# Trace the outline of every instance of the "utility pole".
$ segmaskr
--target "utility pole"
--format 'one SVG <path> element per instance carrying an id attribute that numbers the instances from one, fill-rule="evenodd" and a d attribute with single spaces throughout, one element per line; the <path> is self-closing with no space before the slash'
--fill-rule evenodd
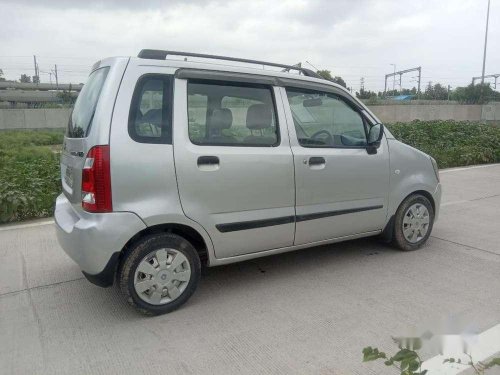
<path id="1" fill-rule="evenodd" d="M 56 83 L 56 87 L 58 90 L 58 77 L 57 64 L 55 64 L 55 71 L 54 71 Z"/>
<path id="2" fill-rule="evenodd" d="M 360 92 L 363 91 L 364 91 L 364 77 L 361 77 L 360 82 Z"/>
<path id="3" fill-rule="evenodd" d="M 418 92 L 417 90 L 418 94 L 418 99 L 420 99 L 421 87 L 421 67 L 416 68 L 418 69 Z"/>
<path id="4" fill-rule="evenodd" d="M 484 90 L 485 67 L 486 58 L 487 44 L 488 28 L 489 20 L 490 0 L 488 0 L 487 14 L 486 21 L 485 39 L 484 46 L 483 61 L 482 72 L 481 81 L 480 98 L 482 102 Z"/>
<path id="5" fill-rule="evenodd" d="M 39 81 L 39 74 L 39 70 L 36 58 L 36 55 L 33 55 L 34 60 L 34 64 L 35 76 L 36 77 L 38 78 L 37 81 Z"/>
<path id="6" fill-rule="evenodd" d="M 450 91 L 451 87 L 452 86 L 448 85 L 447 98 L 448 102 L 450 99 Z"/>
<path id="7" fill-rule="evenodd" d="M 393 77 L 393 95 L 395 90 L 395 85 L 396 75 L 399 75 L 399 86 L 401 91 L 402 89 L 402 75 L 408 73 L 415 71 L 418 71 L 418 90 L 419 98 L 420 98 L 421 76 L 421 66 L 418 67 L 404 70 L 400 71 L 394 71 L 393 73 L 387 74 L 386 73 L 385 78 L 384 97 L 386 96 L 387 86 L 387 80 L 389 77 Z M 394 63 L 389 65 L 394 65 L 395 67 Z"/>
<path id="8" fill-rule="evenodd" d="M 485 39 L 484 46 L 483 61 L 482 70 L 481 85 L 485 84 L 484 83 L 485 69 L 485 65 L 487 46 L 488 27 L 489 21 L 489 16 L 490 4 L 490 0 L 488 0 L 487 14 L 486 21 Z M 481 91 L 482 93 L 482 88 Z"/>
<path id="9" fill-rule="evenodd" d="M 392 65 L 394 67 L 393 84 L 393 90 L 392 88 L 393 94 L 392 92 L 393 96 L 395 96 L 394 94 L 395 88 L 396 72 L 396 64 L 389 64 Z"/>

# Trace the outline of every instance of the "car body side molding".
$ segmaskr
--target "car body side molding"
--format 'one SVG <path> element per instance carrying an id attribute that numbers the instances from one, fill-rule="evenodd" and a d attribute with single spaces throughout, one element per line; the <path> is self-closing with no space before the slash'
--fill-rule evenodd
<path id="1" fill-rule="evenodd" d="M 216 227 L 222 233 L 259 228 L 278 225 L 304 221 L 328 217 L 354 213 L 378 209 L 382 209 L 384 205 L 377 205 L 375 206 L 371 206 L 347 209 L 333 211 L 321 212 L 292 216 L 287 216 L 268 219 L 256 220 L 240 222 L 217 224 Z"/>

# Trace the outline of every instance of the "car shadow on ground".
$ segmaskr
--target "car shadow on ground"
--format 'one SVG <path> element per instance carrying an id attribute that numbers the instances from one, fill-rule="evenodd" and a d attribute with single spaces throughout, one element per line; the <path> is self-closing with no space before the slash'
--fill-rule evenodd
<path id="1" fill-rule="evenodd" d="M 246 292 L 250 288 L 261 288 L 263 281 L 272 287 L 273 282 L 281 285 L 291 283 L 321 269 L 321 272 L 334 272 L 348 266 L 352 267 L 367 257 L 397 255 L 398 251 L 393 248 L 374 239 L 360 239 L 339 243 L 326 245 L 269 256 L 227 265 L 203 269 L 202 276 L 198 289 L 190 300 L 183 307 L 169 315 L 185 312 L 194 309 L 203 311 L 203 303 L 213 305 L 222 299 L 231 298 Z M 85 294 L 91 293 L 91 298 L 98 300 L 98 312 L 87 303 L 82 303 L 81 309 L 89 308 L 89 314 L 101 313 L 107 316 L 111 315 L 120 320 L 133 321 L 145 318 L 127 304 L 121 294 L 117 285 L 110 288 L 104 289 L 95 286 L 84 280 L 80 280 L 81 287 L 86 289 Z"/>

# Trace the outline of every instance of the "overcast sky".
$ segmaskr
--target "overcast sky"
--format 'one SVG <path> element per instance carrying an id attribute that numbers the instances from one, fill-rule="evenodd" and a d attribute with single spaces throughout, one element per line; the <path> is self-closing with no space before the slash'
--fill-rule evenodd
<path id="1" fill-rule="evenodd" d="M 359 90 L 360 78 L 364 76 L 366 89 L 383 90 L 385 74 L 393 71 L 391 64 L 397 64 L 397 71 L 422 65 L 423 87 L 430 81 L 456 86 L 469 84 L 472 76 L 481 75 L 487 0 L 373 0 L 278 0 L 216 1 L 190 0 L 138 1 L 0 0 L 2 19 L 0 23 L 0 67 L 8 79 L 18 79 L 21 73 L 34 75 L 32 54 L 37 54 L 42 82 L 49 81 L 49 72 L 57 62 L 61 82 L 84 82 L 92 63 L 104 57 L 119 55 L 135 55 L 143 48 L 167 49 L 234 56 L 291 64 L 308 61 L 318 68 L 331 70 L 333 74 L 342 76 L 354 90 Z M 490 21 L 486 67 L 486 74 L 500 73 L 500 0 L 491 0 Z M 411 74 L 403 77 L 403 88 L 415 85 Z"/>

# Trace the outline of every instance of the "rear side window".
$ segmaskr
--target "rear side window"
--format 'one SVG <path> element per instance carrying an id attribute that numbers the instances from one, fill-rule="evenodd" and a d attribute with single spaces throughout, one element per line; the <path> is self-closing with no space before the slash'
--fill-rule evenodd
<path id="1" fill-rule="evenodd" d="M 210 82 L 190 82 L 188 84 L 188 96 L 189 136 L 192 143 L 199 145 L 244 146 L 276 146 L 279 142 L 279 132 L 273 96 L 271 87 L 256 85 Z"/>
<path id="2" fill-rule="evenodd" d="M 89 132 L 101 91 L 107 76 L 110 67 L 103 67 L 92 72 L 77 98 L 76 102 L 69 120 L 67 132 L 67 136 L 71 138 L 82 138 L 87 136 Z"/>
<path id="3" fill-rule="evenodd" d="M 132 101 L 129 116 L 129 123 L 128 128 L 130 137 L 138 142 L 145 143 L 166 143 L 170 144 L 172 139 L 171 112 L 171 99 L 172 81 L 171 76 L 150 74 L 141 77 L 137 84 Z"/>

